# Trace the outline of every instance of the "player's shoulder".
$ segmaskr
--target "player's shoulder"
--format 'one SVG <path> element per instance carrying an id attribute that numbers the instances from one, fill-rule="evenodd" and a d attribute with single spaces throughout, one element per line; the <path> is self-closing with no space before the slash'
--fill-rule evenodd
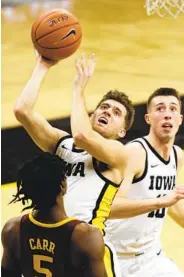
<path id="1" fill-rule="evenodd" d="M 179 167 L 184 165 L 184 152 L 179 146 L 175 145 L 174 144 L 174 148 L 176 152 L 178 164 Z"/>
<path id="2" fill-rule="evenodd" d="M 19 225 L 21 220 L 22 216 L 17 216 L 19 217 L 14 217 L 8 220 L 5 224 L 3 228 L 3 230 L 5 230 L 7 232 L 11 232 L 18 228 Z"/>
<path id="3" fill-rule="evenodd" d="M 102 250 L 103 252 L 104 244 L 103 237 L 99 229 L 99 228 L 96 227 L 86 223 L 81 223 L 77 225 L 76 226 L 72 235 L 73 241 L 79 249 L 83 252 L 87 254 L 97 253 L 98 252 L 99 254 Z"/>
<path id="4" fill-rule="evenodd" d="M 139 138 L 135 139 L 131 141 L 126 144 L 127 151 L 129 155 L 130 158 L 131 156 L 135 158 L 135 156 L 141 158 L 145 156 L 146 152 L 146 150 L 143 143 L 142 138 Z"/>
<path id="5" fill-rule="evenodd" d="M 20 217 L 14 217 L 8 220 L 5 224 L 2 230 L 2 241 L 4 241 L 4 243 L 8 243 L 10 244 L 11 242 L 19 232 L 20 228 L 20 223 L 22 216 L 18 216 Z"/>
<path id="6" fill-rule="evenodd" d="M 176 150 L 178 158 L 182 158 L 183 156 L 183 151 L 179 146 L 175 145 L 174 146 L 175 151 Z"/>
<path id="7" fill-rule="evenodd" d="M 101 233 L 100 230 L 96 227 L 84 222 L 80 222 L 82 223 L 77 224 L 74 230 L 74 232 L 78 238 L 82 238 L 86 237 L 84 238 L 89 238 L 93 236 L 97 236 L 100 235 L 101 237 Z"/>

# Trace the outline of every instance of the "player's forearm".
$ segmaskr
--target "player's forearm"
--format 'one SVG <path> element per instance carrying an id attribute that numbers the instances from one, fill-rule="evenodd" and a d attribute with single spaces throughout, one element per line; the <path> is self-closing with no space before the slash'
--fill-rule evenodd
<path id="1" fill-rule="evenodd" d="M 48 70 L 43 64 L 39 63 L 37 63 L 37 64 L 31 76 L 31 77 L 24 88 L 16 104 L 14 109 L 15 115 L 19 116 L 19 114 L 24 113 L 26 113 L 32 110 L 36 103 L 38 96 L 39 89 L 42 81 L 44 77 Z"/>
<path id="2" fill-rule="evenodd" d="M 87 112 L 86 105 L 82 89 L 78 88 L 74 88 L 72 104 L 71 123 L 72 134 L 75 139 L 76 137 L 76 139 L 81 136 L 81 137 L 85 137 L 89 135 L 92 131 L 92 129 L 89 117 Z"/>
<path id="3" fill-rule="evenodd" d="M 127 218 L 137 216 L 142 214 L 151 212 L 151 211 L 166 207 L 166 205 L 162 200 L 161 198 L 138 200 L 129 199 L 125 198 L 115 198 L 112 205 L 111 212 L 109 218 L 112 219 L 116 219 Z"/>

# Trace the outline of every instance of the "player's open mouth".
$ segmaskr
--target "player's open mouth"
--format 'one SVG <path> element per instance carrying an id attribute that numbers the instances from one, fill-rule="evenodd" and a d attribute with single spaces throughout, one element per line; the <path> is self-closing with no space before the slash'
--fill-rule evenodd
<path id="1" fill-rule="evenodd" d="M 165 129 L 171 129 L 173 127 L 171 123 L 165 123 L 161 125 L 163 126 L 162 127 Z"/>
<path id="2" fill-rule="evenodd" d="M 106 125 L 108 124 L 108 122 L 107 118 L 103 117 L 100 117 L 98 120 L 98 122 Z"/>

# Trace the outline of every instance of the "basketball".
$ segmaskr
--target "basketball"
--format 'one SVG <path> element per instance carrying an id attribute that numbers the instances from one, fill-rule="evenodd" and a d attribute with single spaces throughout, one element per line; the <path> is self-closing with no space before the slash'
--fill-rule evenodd
<path id="1" fill-rule="evenodd" d="M 51 60 L 57 61 L 68 57 L 74 53 L 79 47 L 82 39 L 82 33 L 81 26 L 78 19 L 72 14 L 65 10 L 58 9 L 54 9 L 43 13 L 36 19 L 32 26 L 31 35 L 32 41 L 36 49 L 40 55 Z"/>

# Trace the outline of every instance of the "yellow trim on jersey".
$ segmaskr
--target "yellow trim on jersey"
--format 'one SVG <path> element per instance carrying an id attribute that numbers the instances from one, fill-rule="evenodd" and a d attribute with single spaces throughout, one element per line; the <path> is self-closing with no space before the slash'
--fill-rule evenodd
<path id="1" fill-rule="evenodd" d="M 51 224 L 48 224 L 40 222 L 33 218 L 33 217 L 32 213 L 29 213 L 29 218 L 32 223 L 38 226 L 46 228 L 54 228 L 59 227 L 71 221 L 76 220 L 73 218 L 67 218 L 59 222 Z"/>
<path id="2" fill-rule="evenodd" d="M 102 232 L 105 227 L 105 222 L 107 219 L 110 213 L 111 207 L 112 202 L 116 193 L 118 189 L 118 188 L 110 184 L 108 185 L 106 184 L 107 187 L 103 195 L 98 198 L 96 205 L 96 207 L 93 212 L 93 217 L 91 221 L 90 222 L 91 224 L 97 226 Z"/>
<path id="3" fill-rule="evenodd" d="M 114 273 L 112 262 L 110 251 L 108 247 L 106 246 L 105 245 L 105 250 L 104 261 L 106 272 L 108 277 L 113 277 L 115 276 Z"/>

